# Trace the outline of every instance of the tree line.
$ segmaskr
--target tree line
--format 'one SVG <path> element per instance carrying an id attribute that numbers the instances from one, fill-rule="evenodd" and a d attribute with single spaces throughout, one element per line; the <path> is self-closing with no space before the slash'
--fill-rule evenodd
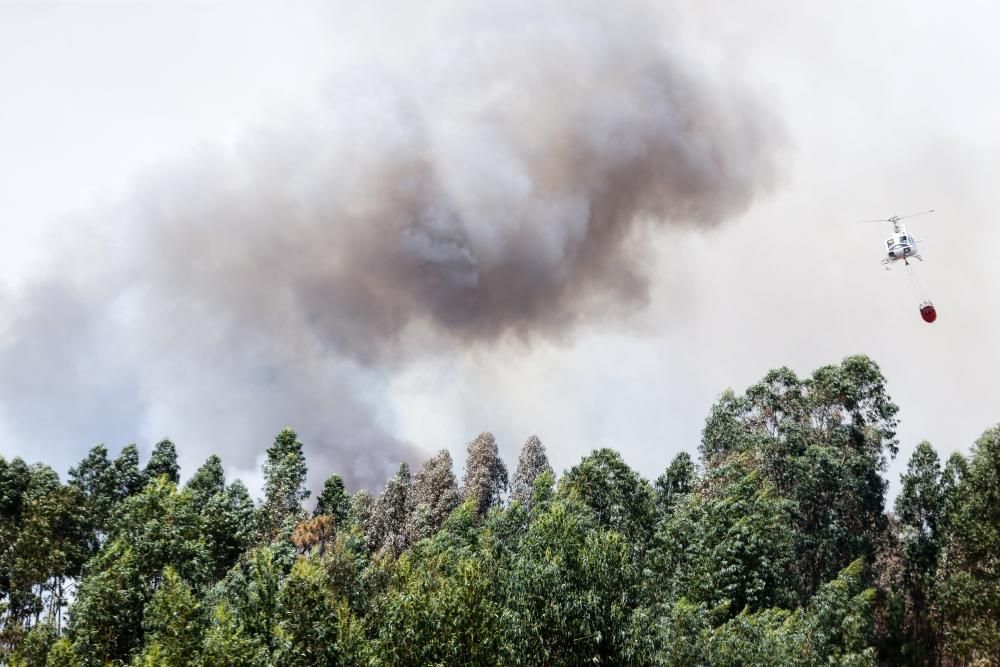
<path id="1" fill-rule="evenodd" d="M 595 450 L 557 478 L 537 436 L 525 442 L 512 477 L 490 432 L 472 440 L 461 480 L 446 449 L 428 458 L 414 473 L 404 462 L 377 496 L 363 489 L 349 494 L 340 475 L 329 476 L 314 503 L 309 502 L 303 447 L 292 429 L 281 430 L 265 453 L 262 498 L 255 502 L 242 482 L 226 479 L 221 459 L 213 455 L 182 485 L 174 443 L 158 442 L 144 467 L 133 444 L 112 459 L 101 444 L 70 470 L 65 484 L 48 465 L 0 458 L 0 659 L 10 665 L 875 665 L 1000 665 L 1000 425 L 984 432 L 967 457 L 956 452 L 943 462 L 930 444 L 921 443 L 911 456 L 893 507 L 886 508 L 886 464 L 898 451 L 896 407 L 876 363 L 857 355 L 801 378 L 787 368 L 775 370 L 741 394 L 725 391 L 708 415 L 696 459 L 682 451 L 653 482 L 637 474 L 611 449 Z"/>

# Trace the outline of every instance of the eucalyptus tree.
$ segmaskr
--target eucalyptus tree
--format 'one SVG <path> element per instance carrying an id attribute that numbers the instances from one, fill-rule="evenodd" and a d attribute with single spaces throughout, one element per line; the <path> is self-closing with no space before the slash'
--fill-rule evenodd
<path id="1" fill-rule="evenodd" d="M 408 464 L 404 462 L 399 467 L 395 475 L 388 480 L 382 492 L 374 503 L 367 526 L 367 538 L 372 550 L 396 557 L 407 547 L 409 514 L 411 506 L 411 478 Z"/>
<path id="2" fill-rule="evenodd" d="M 313 513 L 314 517 L 325 515 L 333 517 L 336 526 L 340 527 L 348 520 L 350 512 L 350 497 L 346 492 L 344 482 L 340 474 L 333 474 L 325 480 L 323 489 L 317 499 L 317 504 Z"/>
<path id="3" fill-rule="evenodd" d="M 999 659 L 996 647 L 1000 645 L 1000 517 L 1000 424 L 983 433 L 973 446 L 972 453 L 955 493 L 954 506 L 949 517 L 950 539 L 946 554 L 947 566 L 940 593 L 944 630 L 946 637 L 943 653 L 956 663 L 989 664 Z"/>
<path id="4" fill-rule="evenodd" d="M 264 485 L 264 499 L 259 509 L 259 522 L 261 538 L 265 541 L 273 540 L 282 532 L 290 532 L 291 529 L 305 514 L 301 503 L 310 495 L 305 486 L 307 467 L 302 448 L 302 443 L 298 441 L 296 432 L 290 428 L 285 428 L 279 432 L 271 446 L 267 449 L 265 461 L 263 465 Z"/>
<path id="5" fill-rule="evenodd" d="M 703 466 L 740 454 L 770 481 L 776 494 L 793 502 L 797 557 L 794 569 L 797 576 L 800 602 L 809 598 L 821 584 L 858 557 L 872 557 L 876 543 L 885 528 L 884 497 L 887 483 L 883 477 L 888 458 L 897 454 L 897 407 L 889 397 L 880 368 L 868 358 L 858 355 L 816 370 L 809 378 L 801 379 L 788 368 L 773 370 L 743 394 L 725 391 L 707 418 L 701 446 Z"/>
<path id="6" fill-rule="evenodd" d="M 907 635 L 903 649 L 909 659 L 922 662 L 932 662 L 937 654 L 938 637 L 940 630 L 934 620 L 932 608 L 937 602 L 936 580 L 941 552 L 945 544 L 945 537 L 941 534 L 942 514 L 944 510 L 940 458 L 928 442 L 921 442 L 913 452 L 906 471 L 901 477 L 901 490 L 895 501 L 895 510 L 901 530 L 903 565 L 903 584 L 908 604 Z"/>
<path id="7" fill-rule="evenodd" d="M 443 449 L 425 461 L 413 479 L 410 497 L 412 506 L 409 529 L 411 542 L 431 535 L 439 528 L 450 514 L 461 502 L 461 495 L 453 469 L 452 457 L 447 450 Z"/>
<path id="8" fill-rule="evenodd" d="M 169 566 L 164 571 L 161 583 L 144 609 L 145 648 L 135 661 L 139 665 L 198 665 L 202 650 L 203 637 L 207 627 L 207 617 L 200 598 L 174 569 Z"/>
<path id="9" fill-rule="evenodd" d="M 530 505 L 534 490 L 534 485 L 537 478 L 544 473 L 554 474 L 548 459 L 545 448 L 541 441 L 536 435 L 531 435 L 522 447 L 512 485 L 512 499 L 521 503 L 526 506 Z"/>
<path id="10" fill-rule="evenodd" d="M 618 452 L 607 448 L 602 448 L 594 451 L 568 470 L 559 481 L 559 496 L 572 498 L 582 503 L 590 509 L 599 525 L 618 531 L 627 537 L 637 549 L 643 549 L 652 534 L 655 522 L 654 492 L 650 484 L 627 465 Z"/>
<path id="11" fill-rule="evenodd" d="M 110 529 L 110 541 L 85 566 L 70 616 L 70 632 L 76 652 L 94 664 L 125 661 L 144 644 L 144 609 L 162 583 L 165 569 L 171 567 L 190 587 L 201 588 L 209 582 L 209 551 L 205 543 L 201 515 L 190 494 L 177 492 L 176 485 L 161 477 L 122 504 Z"/>
<path id="12" fill-rule="evenodd" d="M 91 552 L 96 552 L 105 538 L 114 508 L 117 502 L 115 471 L 108 457 L 108 450 L 102 443 L 91 448 L 85 458 L 78 464 L 69 470 L 69 483 L 77 488 L 82 492 L 91 533 L 88 541 Z"/>
<path id="13" fill-rule="evenodd" d="M 709 610 L 712 623 L 721 623 L 746 610 L 753 612 L 771 607 L 793 608 L 798 600 L 793 566 L 795 562 L 794 503 L 778 495 L 772 482 L 739 456 L 723 461 L 713 461 L 697 491 L 684 496 L 658 526 L 649 558 L 651 601 L 662 609 L 685 599 Z"/>
<path id="14" fill-rule="evenodd" d="M 201 517 L 205 541 L 209 558 L 209 577 L 211 581 L 218 581 L 227 572 L 252 545 L 255 537 L 254 524 L 255 507 L 246 487 L 241 480 L 236 480 L 223 490 L 215 493 L 201 505 Z"/>
<path id="15" fill-rule="evenodd" d="M 58 630 L 62 620 L 62 610 L 67 598 L 65 582 L 78 576 L 83 563 L 89 555 L 91 534 L 82 491 L 76 486 L 61 484 L 57 473 L 45 464 L 28 465 L 18 458 L 8 462 L 0 457 L 0 660 L 23 640 L 31 627 L 43 623 Z M 40 629 L 33 637 L 32 641 L 42 637 Z"/>
<path id="16" fill-rule="evenodd" d="M 145 485 L 146 479 L 140 469 L 138 448 L 133 442 L 124 447 L 119 455 L 112 463 L 113 478 L 115 483 L 115 502 L 120 503 L 140 492 Z"/>
<path id="17" fill-rule="evenodd" d="M 500 619 L 495 630 L 502 637 L 500 665 L 563 664 L 651 664 L 654 635 L 649 630 L 653 623 L 651 614 L 643 604 L 642 589 L 645 579 L 631 540 L 613 527 L 601 524 L 592 509 L 572 495 L 537 504 L 526 531 L 518 542 L 492 570 L 502 593 Z"/>
<path id="18" fill-rule="evenodd" d="M 327 571 L 316 559 L 302 557 L 294 565 L 288 577 L 284 579 L 278 594 L 275 614 L 277 623 L 275 631 L 279 639 L 274 656 L 274 663 L 291 667 L 331 667 L 366 664 L 367 646 L 360 621 L 353 615 L 346 600 L 333 596 Z"/>
<path id="19" fill-rule="evenodd" d="M 203 465 L 199 467 L 187 482 L 184 487 L 191 495 L 197 505 L 202 507 L 214 495 L 225 490 L 225 475 L 221 460 L 217 455 L 213 454 L 208 457 Z"/>
<path id="20" fill-rule="evenodd" d="M 179 469 L 176 448 L 173 442 L 168 439 L 163 439 L 154 445 L 149 461 L 143 470 L 143 478 L 146 483 L 166 474 L 167 479 L 175 484 L 179 483 Z"/>
<path id="21" fill-rule="evenodd" d="M 506 466 L 500 457 L 497 444 L 493 435 L 488 432 L 483 432 L 468 444 L 468 452 L 462 486 L 462 493 L 465 499 L 474 499 L 477 515 L 483 517 L 492 508 L 500 505 L 504 493 L 508 490 L 509 478 Z"/>
<path id="22" fill-rule="evenodd" d="M 682 451 L 677 454 L 664 472 L 657 479 L 654 485 L 656 496 L 657 507 L 661 515 L 668 514 L 671 509 L 681 497 L 692 492 L 697 479 L 695 465 L 689 453 Z"/>

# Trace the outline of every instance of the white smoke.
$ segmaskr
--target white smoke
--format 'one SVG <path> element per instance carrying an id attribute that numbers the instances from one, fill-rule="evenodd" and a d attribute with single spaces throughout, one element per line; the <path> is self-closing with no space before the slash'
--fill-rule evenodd
<path id="1" fill-rule="evenodd" d="M 6 421 L 26 438 L 132 439 L 140 432 L 161 429 L 184 446 L 219 452 L 230 465 L 249 466 L 277 428 L 291 423 L 306 442 L 314 474 L 339 470 L 354 486 L 379 484 L 401 459 L 415 459 L 420 451 L 395 439 L 378 418 L 380 383 L 413 358 L 510 337 L 561 336 L 584 322 L 640 306 L 648 299 L 642 236 L 660 225 L 712 226 L 745 209 L 773 180 L 776 137 L 771 118 L 737 84 L 699 70 L 675 53 L 664 13 L 647 3 L 514 2 L 485 7 L 458 3 L 434 3 L 423 26 L 386 28 L 386 53 L 338 68 L 320 111 L 248 133 L 235 149 L 206 149 L 193 159 L 149 173 L 101 228 L 108 233 L 83 239 L 13 300 L 0 347 L 0 390 Z"/>

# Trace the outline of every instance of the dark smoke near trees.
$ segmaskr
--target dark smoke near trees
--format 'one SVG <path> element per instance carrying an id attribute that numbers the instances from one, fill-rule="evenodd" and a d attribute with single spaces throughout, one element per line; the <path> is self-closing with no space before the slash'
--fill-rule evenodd
<path id="1" fill-rule="evenodd" d="M 14 314 L 0 333 L 0 393 L 6 422 L 23 436 L 57 440 L 84 432 L 96 440 L 127 440 L 183 422 L 187 432 L 168 434 L 182 446 L 209 448 L 248 468 L 276 428 L 293 422 L 311 446 L 317 473 L 342 470 L 349 486 L 381 484 L 399 461 L 424 458 L 383 428 L 361 393 L 411 360 L 462 346 L 489 344 L 510 335 L 524 341 L 565 335 L 584 323 L 628 312 L 648 300 L 642 236 L 666 225 L 713 226 L 744 210 L 772 181 L 777 140 L 771 118 L 737 84 L 701 71 L 675 52 L 662 16 L 638 3 L 627 11 L 610 3 L 549 3 L 515 20 L 497 10 L 459 8 L 441 20 L 446 32 L 374 67 L 362 62 L 330 85 L 322 112 L 248 133 L 234 150 L 206 149 L 187 161 L 149 173 L 107 221 L 61 256 L 5 307 Z"/>

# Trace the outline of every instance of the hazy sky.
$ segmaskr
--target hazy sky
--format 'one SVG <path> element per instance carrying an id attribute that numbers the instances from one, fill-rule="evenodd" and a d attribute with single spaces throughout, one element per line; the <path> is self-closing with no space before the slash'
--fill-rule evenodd
<path id="1" fill-rule="evenodd" d="M 806 3 L 771 0 L 751 3 L 687 0 L 655 15 L 667 25 L 672 56 L 688 73 L 740 89 L 714 100 L 720 106 L 757 104 L 772 125 L 776 168 L 746 211 L 711 229 L 656 227 L 645 237 L 651 279 L 647 303 L 527 341 L 516 337 L 440 350 L 360 372 L 342 358 L 304 372 L 323 375 L 314 385 L 336 397 L 272 396 L 265 420 L 241 419 L 260 407 L 233 382 L 239 373 L 213 374 L 210 357 L 197 377 L 177 372 L 192 361 L 171 358 L 170 336 L 147 323 L 129 332 L 164 336 L 163 353 L 138 380 L 64 352 L 77 336 L 129 345 L 105 329 L 114 319 L 80 332 L 83 316 L 52 313 L 51 330 L 32 350 L 93 378 L 94 396 L 77 396 L 81 386 L 39 386 L 30 378 L 4 377 L 5 396 L 28 396 L 0 427 L 0 454 L 50 462 L 63 471 L 102 439 L 113 450 L 134 439 L 144 452 L 163 434 L 176 439 L 187 475 L 213 450 L 254 486 L 254 463 L 278 427 L 336 400 L 349 420 L 332 430 L 336 439 L 363 412 L 405 453 L 408 442 L 429 452 L 447 446 L 461 464 L 466 443 L 482 430 L 493 430 L 510 466 L 527 436 L 538 433 L 560 471 L 597 446 L 612 446 L 650 479 L 682 448 L 694 453 L 710 404 L 726 386 L 741 390 L 774 366 L 788 365 L 802 374 L 855 353 L 867 353 L 880 364 L 901 411 L 901 452 L 889 476 L 895 480 L 916 443 L 927 438 L 943 453 L 966 448 L 1000 416 L 994 385 L 1000 366 L 1000 266 L 990 252 L 1000 244 L 995 199 L 1000 141 L 1000 50 L 991 31 L 1000 12 L 991 3 L 871 2 Z M 35 278 L 63 265 L 71 281 L 118 263 L 119 239 L 80 245 L 81 228 L 102 236 L 102 216 L 121 207 L 169 165 L 195 180 L 213 177 L 212 152 L 241 144 L 246 136 L 278 135 L 316 110 L 336 75 L 363 73 L 388 59 L 433 49 L 465 26 L 453 3 L 431 2 L 418 11 L 402 3 L 367 3 L 364 11 L 343 3 L 6 3 L 0 5 L 0 275 L 7 297 L 0 299 L 0 339 L 34 302 L 23 297 Z M 909 230 L 926 242 L 917 272 L 939 311 L 937 323 L 924 325 L 903 271 L 884 272 L 879 264 L 886 228 L 852 221 L 929 208 L 938 213 L 913 220 Z M 350 447 L 340 447 L 318 466 L 350 470 Z M 512 1 L 496 20 L 530 20 L 526 3 Z M 596 65 L 559 61 L 569 80 Z M 85 433 L 60 433 L 60 411 L 80 412 L 67 422 Z M 309 148 L 286 140 L 289 161 Z M 187 271 L 182 252 L 170 264 L 181 275 Z M 59 309 L 62 300 L 46 297 L 45 307 Z M 139 220 L 124 235 L 145 233 Z M 203 395 L 226 397 L 206 406 Z"/>

